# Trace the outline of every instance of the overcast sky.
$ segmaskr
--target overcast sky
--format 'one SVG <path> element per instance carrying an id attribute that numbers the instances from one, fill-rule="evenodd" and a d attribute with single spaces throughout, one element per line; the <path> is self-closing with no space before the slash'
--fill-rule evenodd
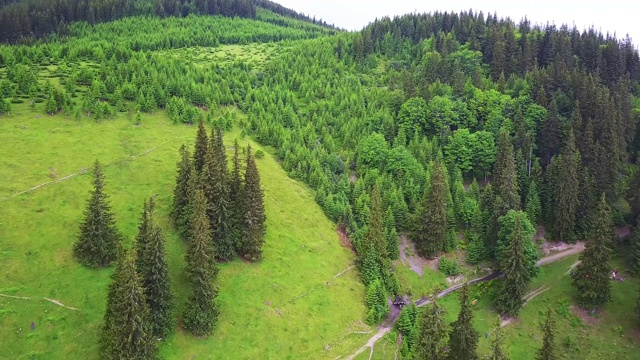
<path id="1" fill-rule="evenodd" d="M 499 17 L 509 17 L 516 22 L 525 16 L 534 23 L 544 24 L 550 22 L 560 25 L 564 23 L 571 25 L 575 24 L 580 30 L 593 26 L 604 33 L 615 33 L 619 39 L 629 34 L 637 48 L 640 43 L 640 1 L 634 0 L 539 0 L 528 2 L 513 0 L 442 0 L 436 1 L 420 0 L 274 0 L 284 6 L 317 18 L 349 30 L 359 30 L 375 19 L 387 16 L 400 15 L 413 12 L 429 12 L 437 10 L 456 11 L 467 10 L 482 11 L 486 14 L 496 12 Z"/>

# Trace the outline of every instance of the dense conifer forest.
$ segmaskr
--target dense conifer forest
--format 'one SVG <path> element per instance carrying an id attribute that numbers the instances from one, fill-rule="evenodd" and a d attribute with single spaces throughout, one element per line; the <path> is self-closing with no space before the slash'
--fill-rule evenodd
<path id="1" fill-rule="evenodd" d="M 547 279 L 548 243 L 560 243 L 581 253 L 571 268 L 562 270 L 565 307 L 592 314 L 635 313 L 640 265 L 640 63 L 637 42 L 588 29 L 518 22 L 479 12 L 413 14 L 376 20 L 360 31 L 347 32 L 273 2 L 259 0 L 151 1 L 0 1 L 0 111 L 0 122 L 8 123 L 37 114 L 38 121 L 97 122 L 99 127 L 126 117 L 135 126 L 157 126 L 148 119 L 166 118 L 176 127 L 196 130 L 170 158 L 174 179 L 159 217 L 155 198 L 141 197 L 142 215 L 133 244 L 119 231 L 109 200 L 118 195 L 108 187 L 100 160 L 93 166 L 93 188 L 73 243 L 66 246 L 76 262 L 96 271 L 112 265 L 98 349 L 104 358 L 148 358 L 167 356 L 157 339 L 170 338 L 178 326 L 195 336 L 214 336 L 225 311 L 217 299 L 222 286 L 234 286 L 222 278 L 227 263 L 243 262 L 243 271 L 252 271 L 269 257 L 269 198 L 258 167 L 265 154 L 274 157 L 290 178 L 305 183 L 351 253 L 363 287 L 354 302 L 367 306 L 357 325 L 399 335 L 398 356 L 405 359 L 474 359 L 489 353 L 493 359 L 516 358 L 521 345 L 507 344 L 509 318 L 525 316 L 532 288 Z M 577 318 L 551 310 L 550 300 L 540 305 L 535 348 L 540 359 L 551 359 L 576 347 L 574 337 L 564 336 L 561 351 L 555 317 Z M 483 340 L 474 314 L 478 300 L 492 314 Z M 168 251 L 166 231 L 182 240 L 181 268 Z M 440 299 L 461 275 L 465 280 L 454 306 Z M 402 264 L 413 259 L 422 261 L 418 278 Z M 237 50 L 267 44 L 247 58 Z M 246 138 L 254 139 L 264 150 L 238 144 Z M 622 278 L 626 289 L 624 301 L 614 280 Z M 180 275 L 179 295 L 172 289 Z M 349 357 L 349 351 L 332 356 Z M 291 260 L 279 253 L 280 262 Z"/>

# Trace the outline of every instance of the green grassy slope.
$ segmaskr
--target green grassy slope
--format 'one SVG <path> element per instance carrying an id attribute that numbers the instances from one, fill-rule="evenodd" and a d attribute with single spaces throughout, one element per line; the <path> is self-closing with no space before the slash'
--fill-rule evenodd
<path id="1" fill-rule="evenodd" d="M 53 359 L 58 358 L 75 359 L 98 358 L 97 342 L 105 304 L 106 290 L 111 269 L 91 270 L 78 265 L 70 255 L 90 187 L 90 175 L 82 174 L 12 198 L 14 193 L 89 168 L 96 157 L 105 163 L 106 186 L 119 227 L 129 241 L 135 234 L 142 202 L 147 197 L 157 193 L 158 219 L 166 230 L 168 258 L 179 314 L 186 296 L 182 242 L 171 228 L 167 216 L 174 182 L 178 148 L 183 143 L 192 143 L 196 127 L 172 125 L 164 115 L 143 116 L 143 125 L 135 126 L 124 116 L 98 124 L 91 120 L 75 121 L 58 116 L 39 115 L 18 105 L 11 116 L 0 119 L 0 170 L 0 293 L 31 299 L 0 298 L 0 357 Z M 290 179 L 272 157 L 268 155 L 258 161 L 264 189 L 268 228 L 263 261 L 254 265 L 238 261 L 222 264 L 219 277 L 221 317 L 214 333 L 209 339 L 198 339 L 176 331 L 161 348 L 161 357 L 170 359 L 207 358 L 334 358 L 356 346 L 367 335 L 348 335 L 348 329 L 364 317 L 363 288 L 354 269 L 335 279 L 336 274 L 350 266 L 354 256 L 341 245 L 333 224 L 324 216 L 307 187 Z M 45 296 L 81 310 L 70 310 L 46 301 Z M 227 134 L 227 146 L 237 134 Z M 36 325 L 34 332 L 28 328 L 32 320 Z M 149 153 L 131 159 L 151 149 Z"/>

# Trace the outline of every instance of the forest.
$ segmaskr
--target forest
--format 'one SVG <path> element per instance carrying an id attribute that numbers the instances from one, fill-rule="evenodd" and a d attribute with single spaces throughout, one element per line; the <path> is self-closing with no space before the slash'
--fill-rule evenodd
<path id="1" fill-rule="evenodd" d="M 93 166 L 94 188 L 83 217 L 66 230 L 73 240 L 59 244 L 70 256 L 69 270 L 115 268 L 99 282 L 107 285 L 91 331 L 96 334 L 88 358 L 181 358 L 185 339 L 176 330 L 225 342 L 225 333 L 218 328 L 230 306 L 223 292 L 234 291 L 225 269 L 248 273 L 269 260 L 287 264 L 293 255 L 269 250 L 285 236 L 278 226 L 296 229 L 295 220 L 269 220 L 286 202 L 273 198 L 260 162 L 273 158 L 286 173 L 286 180 L 305 183 L 311 198 L 333 224 L 335 246 L 341 245 L 358 278 L 350 287 L 355 318 L 347 332 L 321 353 L 276 349 L 267 358 L 281 352 L 304 358 L 354 358 L 369 351 L 378 358 L 393 358 L 375 345 L 352 353 L 379 330 L 379 339 L 402 359 L 552 358 L 598 358 L 604 354 L 631 359 L 638 346 L 640 319 L 640 61 L 637 43 L 594 30 L 510 20 L 476 11 L 417 13 L 375 20 L 360 31 L 348 32 L 270 1 L 237 0 L 179 1 L 0 1 L 0 122 L 17 129 L 23 120 L 103 127 L 123 121 L 130 126 L 164 129 L 162 120 L 181 133 L 180 149 L 162 159 L 170 178 L 158 200 L 146 193 L 138 228 L 121 233 L 102 190 L 105 175 L 98 161 Z M 5 184 L 2 218 L 10 217 L 20 190 Z M 21 296 L 10 274 L 0 280 L 0 295 Z M 3 169 L 18 169 L 19 155 L 3 148 Z M 11 242 L 0 254 L 17 252 L 21 244 Z M 620 349 L 605 340 L 612 333 L 620 337 Z M 22 260 L 9 257 L 10 270 L 20 268 Z M 459 303 L 443 297 L 459 289 Z M 290 302 L 306 301 L 313 288 Z M 547 266 L 554 255 L 570 258 Z M 313 317 L 332 319 L 325 308 Z M 261 267 L 259 276 L 276 276 Z M 599 339 L 591 343 L 586 328 Z M 261 146 L 253 151 L 248 139 Z M 167 346 L 153 338 L 167 338 Z M 320 252 L 314 261 L 326 261 Z"/>

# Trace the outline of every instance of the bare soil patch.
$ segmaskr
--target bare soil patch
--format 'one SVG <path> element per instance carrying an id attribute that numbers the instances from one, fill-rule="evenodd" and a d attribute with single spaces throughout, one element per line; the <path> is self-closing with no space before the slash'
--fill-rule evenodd
<path id="1" fill-rule="evenodd" d="M 412 271 L 416 273 L 421 277 L 424 273 L 424 267 L 427 266 L 436 271 L 438 267 L 438 259 L 428 260 L 417 255 L 416 249 L 414 244 L 408 240 L 407 234 L 402 234 L 400 237 L 400 258 L 403 264 L 408 265 Z"/>
<path id="2" fill-rule="evenodd" d="M 340 238 L 342 246 L 351 250 L 355 252 L 352 244 L 348 237 L 347 233 L 346 232 L 346 228 L 343 226 L 338 226 L 336 230 Z"/>
<path id="3" fill-rule="evenodd" d="M 585 323 L 592 326 L 599 324 L 601 321 L 602 312 L 598 313 L 598 317 L 590 315 L 588 310 L 583 309 L 576 305 L 571 305 L 570 308 L 571 313 L 582 320 Z"/>

